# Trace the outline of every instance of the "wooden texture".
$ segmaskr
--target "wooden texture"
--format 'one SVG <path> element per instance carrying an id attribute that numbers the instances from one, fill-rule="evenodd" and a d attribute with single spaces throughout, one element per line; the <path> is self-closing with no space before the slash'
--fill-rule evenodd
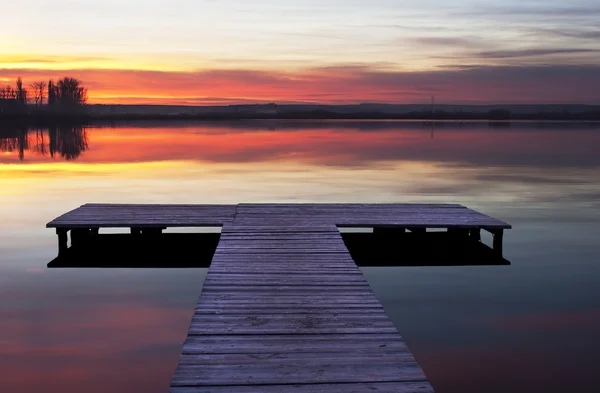
<path id="1" fill-rule="evenodd" d="M 433 390 L 427 381 L 419 381 L 417 382 L 388 382 L 366 383 L 334 384 L 295 384 L 273 385 L 203 386 L 175 387 L 171 387 L 170 393 L 328 393 L 332 392 L 339 393 L 433 393 Z"/>
<path id="2" fill-rule="evenodd" d="M 216 226 L 221 227 L 221 235 L 192 318 L 179 362 L 171 381 L 171 393 L 229 392 L 238 393 L 265 392 L 327 393 L 392 392 L 433 392 L 424 374 L 351 257 L 337 227 L 371 227 L 378 236 L 402 236 L 408 231 L 422 233 L 428 228 L 443 228 L 478 240 L 481 228 L 494 233 L 494 248 L 502 253 L 502 231 L 511 227 L 504 222 L 456 204 L 250 204 L 228 205 L 168 205 L 86 204 L 49 222 L 46 227 L 57 228 L 60 248 L 64 252 L 68 231 L 81 238 L 97 232 L 97 228 L 129 227 L 136 236 L 160 236 L 164 228 Z"/>
<path id="3" fill-rule="evenodd" d="M 133 227 L 152 228 L 175 227 L 220 226 L 224 223 L 232 221 L 236 210 L 236 205 L 162 205 L 140 204 L 133 205 L 125 204 L 86 204 L 60 216 L 48 223 L 46 227 L 65 228 L 79 228 L 96 227 L 100 228 L 113 227 Z"/>
<path id="4" fill-rule="evenodd" d="M 226 223 L 237 223 L 236 232 L 237 236 L 252 235 L 265 235 L 259 229 L 271 226 L 272 234 L 287 234 L 292 229 L 303 228 L 302 232 L 315 235 L 328 233 L 322 228 L 332 224 L 341 227 L 402 227 L 425 228 L 468 228 L 509 229 L 511 225 L 460 205 L 452 204 L 241 204 L 237 205 L 153 204 L 85 204 L 52 220 L 46 226 L 53 228 L 91 228 L 126 227 L 135 228 L 220 226 Z"/>
<path id="5" fill-rule="evenodd" d="M 307 209 L 299 211 L 293 206 L 286 206 L 282 214 L 275 208 L 264 210 L 264 205 L 239 207 L 233 222 L 224 224 L 221 237 L 204 283 L 201 295 L 192 317 L 186 341 L 171 383 L 171 393 L 212 392 L 367 392 L 379 390 L 385 392 L 432 392 L 431 386 L 348 252 L 336 226 L 328 219 Z"/>

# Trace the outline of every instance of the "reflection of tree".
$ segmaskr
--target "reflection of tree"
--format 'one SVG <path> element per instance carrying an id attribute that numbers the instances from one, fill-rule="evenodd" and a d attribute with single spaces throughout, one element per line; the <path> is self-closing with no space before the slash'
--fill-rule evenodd
<path id="1" fill-rule="evenodd" d="M 68 126 L 66 127 L 58 127 L 56 141 L 58 142 L 58 146 L 57 150 L 61 157 L 67 160 L 74 160 L 78 158 L 83 151 L 87 150 L 88 147 L 86 130 L 80 126 Z"/>
<path id="2" fill-rule="evenodd" d="M 35 151 L 40 154 L 44 156 L 48 154 L 48 150 L 47 145 L 45 142 L 46 139 L 44 130 L 39 128 L 37 128 L 31 133 L 35 132 L 35 144 L 34 142 L 33 147 L 31 150 Z"/>
<path id="3" fill-rule="evenodd" d="M 9 152 L 18 151 L 19 157 L 22 161 L 24 159 L 24 155 L 25 151 L 29 149 L 29 143 L 27 135 L 27 129 L 22 129 L 18 128 L 16 129 L 12 129 L 7 132 L 3 130 L 0 134 L 0 151 L 5 152 Z"/>
<path id="4" fill-rule="evenodd" d="M 32 151 L 44 156 L 49 155 L 53 158 L 57 155 L 66 160 L 76 160 L 82 153 L 88 149 L 87 130 L 81 126 L 62 126 L 53 126 L 46 129 L 21 129 L 5 131 L 0 129 L 0 151 L 6 152 L 10 152 L 18 150 L 20 160 L 24 159 L 26 151 Z"/>

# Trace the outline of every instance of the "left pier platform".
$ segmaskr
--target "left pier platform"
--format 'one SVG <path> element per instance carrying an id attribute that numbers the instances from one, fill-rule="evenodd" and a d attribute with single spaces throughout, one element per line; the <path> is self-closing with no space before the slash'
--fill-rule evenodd
<path id="1" fill-rule="evenodd" d="M 49 222 L 46 227 L 56 229 L 59 245 L 59 255 L 64 254 L 68 248 L 69 234 L 70 234 L 71 245 L 82 242 L 87 238 L 98 234 L 99 228 L 130 228 L 132 234 L 153 234 L 160 233 L 165 229 L 171 227 L 220 227 L 224 224 L 233 222 L 236 211 L 236 205 L 223 205 L 147 204 L 106 204 L 88 203 L 66 213 Z"/>

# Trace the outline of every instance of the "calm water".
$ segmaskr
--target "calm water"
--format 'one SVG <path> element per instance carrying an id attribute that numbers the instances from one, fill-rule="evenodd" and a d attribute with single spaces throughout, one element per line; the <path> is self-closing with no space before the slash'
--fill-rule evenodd
<path id="1" fill-rule="evenodd" d="M 513 224 L 505 236 L 505 255 L 513 266 L 487 267 L 365 268 L 367 278 L 438 393 L 599 391 L 600 347 L 600 125 L 522 124 L 503 129 L 476 123 L 455 123 L 435 126 L 387 122 L 258 122 L 238 124 L 137 124 L 108 128 L 0 131 L 0 392 L 166 393 L 206 271 L 202 269 L 184 270 L 112 269 L 46 269 L 46 264 L 57 255 L 56 235 L 43 225 L 59 214 L 87 202 L 219 203 L 295 201 L 338 202 L 458 202 Z"/>

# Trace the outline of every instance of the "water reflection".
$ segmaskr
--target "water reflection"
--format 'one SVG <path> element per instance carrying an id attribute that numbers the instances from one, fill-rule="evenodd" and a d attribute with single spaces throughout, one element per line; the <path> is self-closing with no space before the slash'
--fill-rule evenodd
<path id="1" fill-rule="evenodd" d="M 163 198 L 173 202 L 182 201 L 200 191 L 203 201 L 230 202 L 287 200 L 291 194 L 300 199 L 323 200 L 323 196 L 340 201 L 361 200 L 446 201 L 459 195 L 463 202 L 477 208 L 483 200 L 479 195 L 485 195 L 487 200 L 543 204 L 568 203 L 600 206 L 600 192 L 597 181 L 600 158 L 596 148 L 600 145 L 600 123 L 512 123 L 510 129 L 500 129 L 476 122 L 438 123 L 432 140 L 430 123 L 397 122 L 299 122 L 256 121 L 235 123 L 178 123 L 176 127 L 150 123 L 130 124 L 119 127 L 57 127 L 44 129 L 16 130 L 2 133 L 0 163 L 23 163 L 6 167 L 0 177 L 22 183 L 26 178 L 41 177 L 66 184 L 74 176 L 97 174 L 111 178 L 111 187 L 128 186 L 124 177 L 145 179 L 145 193 L 165 192 L 163 182 L 171 179 L 168 186 L 173 191 Z M 89 182 L 90 194 L 71 182 L 70 187 L 79 188 L 81 204 L 98 198 L 90 192 L 100 183 Z M 231 190 L 240 187 L 246 190 L 245 198 Z M 108 195 L 109 201 L 119 201 L 117 195 Z M 60 162 L 68 160 L 76 163 L 66 166 Z"/>
<path id="2" fill-rule="evenodd" d="M 436 124 L 434 134 L 430 124 L 405 122 L 372 122 L 288 123 L 262 121 L 236 124 L 177 124 L 176 130 L 168 126 L 128 125 L 118 128 L 63 125 L 39 129 L 0 129 L 0 150 L 4 153 L 0 162 L 8 162 L 14 159 L 30 162 L 44 162 L 57 156 L 66 160 L 82 159 L 89 163 L 122 163 L 190 160 L 215 163 L 242 163 L 289 160 L 308 163 L 344 166 L 364 166 L 374 162 L 404 161 L 442 163 L 453 165 L 572 167 L 597 167 L 600 162 L 595 146 L 600 146 L 599 123 L 566 124 L 558 128 L 556 124 L 516 123 L 509 129 L 498 129 L 485 123 L 461 122 Z M 88 145 L 93 145 L 95 151 L 88 151 Z"/>
<path id="3" fill-rule="evenodd" d="M 84 152 L 88 149 L 87 131 L 85 127 L 80 125 L 58 125 L 45 128 L 19 128 L 0 130 L 0 151 L 6 153 L 18 152 L 18 157 L 22 162 L 25 158 L 25 151 L 38 156 L 53 158 L 57 156 L 66 160 L 76 160 Z"/>
<path id="4" fill-rule="evenodd" d="M 91 126 L 76 130 L 14 129 L 0 131 L 0 291 L 0 391 L 23 392 L 45 391 L 80 392 L 166 392 L 199 293 L 204 270 L 100 269 L 47 269 L 45 264 L 56 255 L 56 235 L 43 225 L 58 215 L 86 202 L 170 203 L 306 202 L 444 202 L 463 204 L 513 224 L 505 239 L 505 254 L 513 266 L 485 267 L 366 268 L 367 278 L 438 393 L 496 391 L 527 392 L 592 391 L 600 358 L 598 331 L 600 317 L 598 228 L 600 224 L 600 124 L 512 123 L 509 128 L 490 127 L 487 123 L 448 123 L 432 125 L 406 122 L 260 122 L 210 123 L 135 123 L 115 127 Z"/>

